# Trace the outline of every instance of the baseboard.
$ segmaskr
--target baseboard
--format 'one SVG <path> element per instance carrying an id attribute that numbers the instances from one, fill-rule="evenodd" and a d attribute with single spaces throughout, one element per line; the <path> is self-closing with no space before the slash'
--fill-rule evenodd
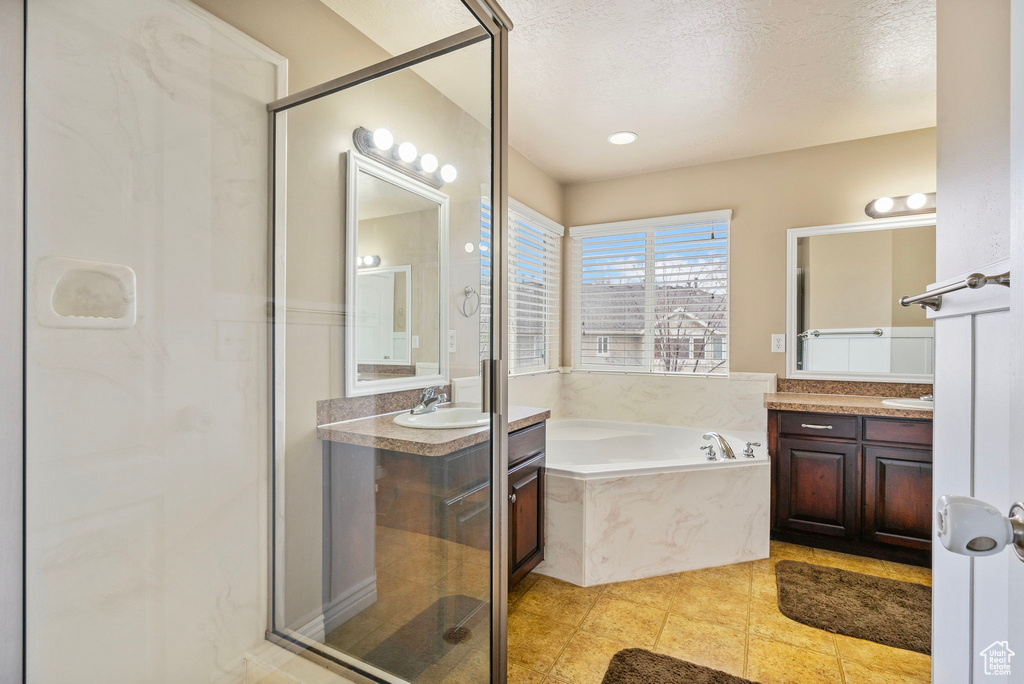
<path id="1" fill-rule="evenodd" d="M 323 643 L 326 635 L 375 603 L 377 599 L 376 574 L 354 586 L 325 606 L 323 612 L 315 615 L 295 631 L 305 637 L 318 643 Z"/>

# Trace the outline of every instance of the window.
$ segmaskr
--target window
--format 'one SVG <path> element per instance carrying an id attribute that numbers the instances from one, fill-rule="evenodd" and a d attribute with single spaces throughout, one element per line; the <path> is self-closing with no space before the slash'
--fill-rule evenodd
<path id="1" fill-rule="evenodd" d="M 580 369 L 701 375 L 728 375 L 728 291 L 730 210 L 719 211 L 573 228 L 574 363 Z"/>
<path id="2" fill-rule="evenodd" d="M 564 233 L 564 227 L 510 198 L 509 219 L 508 277 L 509 297 L 509 374 L 521 374 L 558 368 L 560 361 L 561 240 Z M 481 358 L 486 358 L 489 351 L 490 309 L 490 248 L 492 237 L 490 200 L 484 196 L 481 206 L 481 299 L 480 340 Z"/>
<path id="3" fill-rule="evenodd" d="M 509 374 L 528 373 L 556 368 L 559 364 L 560 350 L 560 261 L 563 227 L 510 198 L 508 275 L 509 297 Z"/>

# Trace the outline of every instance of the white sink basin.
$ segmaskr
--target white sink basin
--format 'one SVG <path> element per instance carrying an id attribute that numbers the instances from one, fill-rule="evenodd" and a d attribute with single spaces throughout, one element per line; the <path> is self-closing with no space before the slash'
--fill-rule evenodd
<path id="1" fill-rule="evenodd" d="M 904 399 L 885 399 L 882 403 L 886 405 L 894 407 L 929 411 L 933 410 L 934 402 L 925 400 L 917 399 L 908 398 Z"/>
<path id="2" fill-rule="evenodd" d="M 395 416 L 393 422 L 398 425 L 411 428 L 432 429 L 443 429 L 481 427 L 488 425 L 490 420 L 489 414 L 484 413 L 477 407 L 454 407 L 452 408 L 440 408 L 433 412 L 415 415 L 407 412 Z"/>

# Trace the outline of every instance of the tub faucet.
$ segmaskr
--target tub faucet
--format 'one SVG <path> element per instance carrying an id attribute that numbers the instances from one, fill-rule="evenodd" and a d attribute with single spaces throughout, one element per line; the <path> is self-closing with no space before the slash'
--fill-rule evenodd
<path id="1" fill-rule="evenodd" d="M 737 459 L 731 447 L 721 434 L 714 432 L 708 432 L 703 435 L 704 439 L 713 441 L 719 448 L 722 453 L 722 458 L 727 459 Z"/>
<path id="2" fill-rule="evenodd" d="M 422 392 L 420 402 L 409 411 L 413 416 L 436 411 L 439 404 L 448 402 L 447 395 L 443 393 L 437 394 L 436 391 L 442 389 L 441 387 L 427 387 Z"/>

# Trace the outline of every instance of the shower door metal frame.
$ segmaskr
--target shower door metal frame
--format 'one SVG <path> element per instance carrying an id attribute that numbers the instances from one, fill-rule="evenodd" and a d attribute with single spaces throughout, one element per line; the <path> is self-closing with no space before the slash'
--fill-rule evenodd
<path id="1" fill-rule="evenodd" d="M 508 230 L 508 37 L 514 23 L 495 0 L 461 0 L 480 25 L 267 104 L 269 117 L 271 204 L 269 214 L 271 244 L 276 246 L 276 218 L 284 213 L 276 198 L 285 186 L 285 179 L 276 177 L 276 156 L 285 153 L 284 126 L 277 116 L 292 108 L 489 39 L 491 43 L 491 121 L 492 187 L 491 320 L 490 359 L 484 361 L 484 398 L 491 416 L 491 683 L 504 684 L 507 678 L 508 508 L 508 424 L 507 407 L 508 385 L 507 344 L 508 326 L 506 318 L 508 291 L 505 260 Z M 304 656 L 357 682 L 377 681 L 309 645 L 275 632 L 276 500 L 275 464 L 278 437 L 271 438 L 269 504 L 270 516 L 268 554 L 268 640 Z M 279 254 L 271 255 L 271 305 L 268 309 L 272 343 L 271 364 L 277 364 L 276 324 L 282 312 L 276 299 Z M 272 368 L 272 424 L 276 431 L 278 369 Z"/>
<path id="2" fill-rule="evenodd" d="M 0 292 L 6 294 L 0 300 L 0 383 L 5 392 L 0 393 L 0 467 L 5 476 L 0 479 L 0 616 L 0 682 L 23 682 L 25 674 L 24 571 L 24 398 L 24 313 L 25 301 L 24 274 L 25 68 L 25 0 L 0 0 Z"/>

